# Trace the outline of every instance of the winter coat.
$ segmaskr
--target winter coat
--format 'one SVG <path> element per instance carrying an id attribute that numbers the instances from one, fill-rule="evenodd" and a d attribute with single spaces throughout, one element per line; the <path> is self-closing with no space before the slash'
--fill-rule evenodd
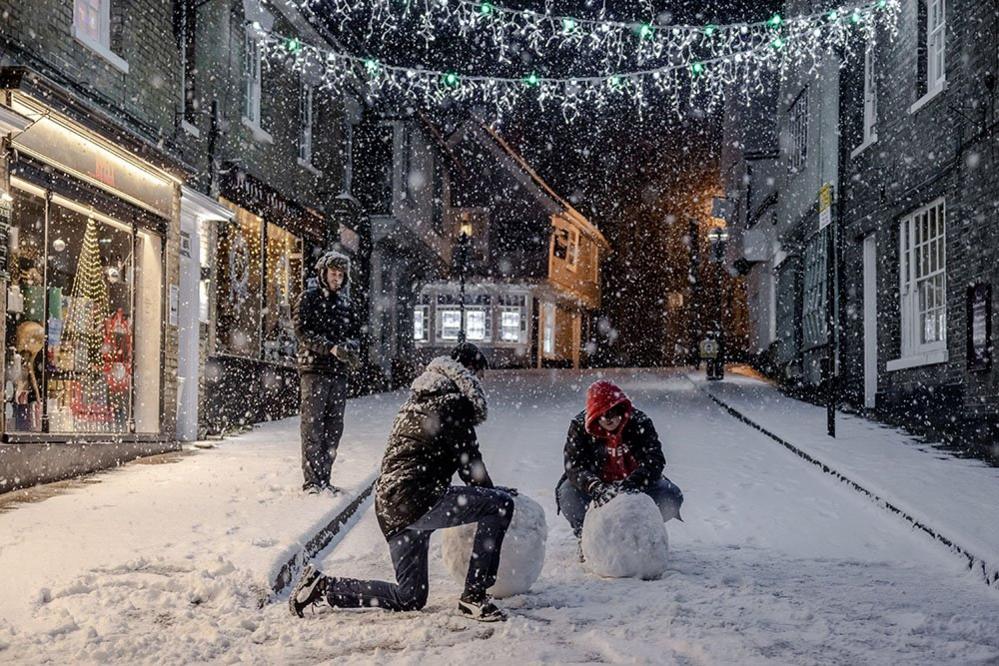
<path id="1" fill-rule="evenodd" d="M 349 296 L 349 259 L 344 255 L 331 251 L 324 255 L 316 267 L 316 274 L 307 283 L 293 310 L 293 321 L 298 342 L 297 359 L 300 372 L 319 372 L 344 376 L 348 369 L 345 363 L 333 356 L 332 347 L 350 342 L 356 344 L 357 331 Z M 331 263 L 339 264 L 345 268 L 344 283 L 335 294 L 328 288 L 325 278 L 325 269 Z"/>
<path id="2" fill-rule="evenodd" d="M 434 359 L 412 384 L 410 396 L 398 413 L 390 434 L 375 492 L 376 513 L 381 529 L 387 538 L 394 536 L 421 517 L 437 503 L 451 485 L 451 480 L 456 470 L 465 484 L 492 486 L 483 466 L 474 427 L 486 420 L 487 408 L 484 392 L 477 378 L 457 361 L 442 356 Z"/>
<path id="3" fill-rule="evenodd" d="M 587 430 L 587 411 L 583 410 L 571 421 L 568 431 L 564 451 L 565 478 L 581 492 L 589 494 L 595 483 L 607 481 L 602 475 L 607 466 L 608 448 L 604 440 Z M 661 444 L 651 419 L 642 410 L 634 409 L 622 428 L 620 444 L 633 459 L 636 465 L 625 481 L 626 486 L 640 490 L 651 484 L 656 483 L 662 478 L 665 462 Z"/>

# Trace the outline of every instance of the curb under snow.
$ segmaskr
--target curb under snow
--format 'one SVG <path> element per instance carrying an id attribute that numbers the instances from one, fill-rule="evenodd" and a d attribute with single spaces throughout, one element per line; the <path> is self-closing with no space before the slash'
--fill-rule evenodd
<path id="1" fill-rule="evenodd" d="M 913 516 L 878 494 L 866 488 L 843 473 L 762 426 L 699 384 L 688 375 L 688 380 L 701 392 L 731 415 L 760 432 L 826 473 L 843 482 L 887 511 L 902 518 L 913 526 L 947 547 L 951 551 L 961 556 L 967 561 L 968 569 L 976 573 L 986 585 L 999 590 L 999 565 L 992 563 L 974 554 L 951 537 L 944 534 L 938 529 Z"/>

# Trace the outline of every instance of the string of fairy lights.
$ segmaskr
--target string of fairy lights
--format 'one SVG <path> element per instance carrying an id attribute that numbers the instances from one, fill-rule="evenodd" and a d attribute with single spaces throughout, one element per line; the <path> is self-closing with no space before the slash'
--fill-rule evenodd
<path id="1" fill-rule="evenodd" d="M 500 114 L 530 99 L 544 107 L 557 105 L 568 119 L 574 118 L 587 104 L 600 108 L 617 99 L 629 99 L 641 110 L 682 113 L 689 98 L 710 111 L 734 91 L 749 99 L 764 88 L 769 78 L 785 76 L 791 68 L 816 70 L 827 53 L 849 57 L 881 33 L 893 39 L 901 0 L 875 0 L 859 4 L 848 4 L 817 14 L 787 18 L 776 13 L 763 22 L 698 27 L 649 25 L 653 35 L 667 32 L 676 37 L 661 41 L 652 66 L 620 71 L 605 67 L 597 74 L 562 77 L 545 76 L 532 69 L 517 76 L 494 76 L 429 67 L 400 65 L 312 44 L 264 30 L 254 24 L 266 60 L 281 63 L 335 91 L 361 87 L 370 96 L 398 95 L 436 105 L 452 101 L 491 104 Z M 419 19 L 429 21 L 443 5 L 461 21 L 469 10 L 477 7 L 481 16 L 483 3 L 459 0 L 374 0 L 372 16 L 381 21 L 392 6 L 401 18 L 417 4 L 429 11 Z M 624 23 L 581 21 L 577 25 L 586 27 L 590 35 L 618 30 Z M 502 16 L 513 26 L 531 13 L 491 6 L 487 14 Z M 336 5 L 347 0 L 326 0 Z M 546 21 L 570 17 L 546 17 Z"/>
<path id="2" fill-rule="evenodd" d="M 691 60 L 712 58 L 744 49 L 744 43 L 772 39 L 773 31 L 787 25 L 792 29 L 824 22 L 847 24 L 864 20 L 870 8 L 887 9 L 891 0 L 856 1 L 834 9 L 783 19 L 779 13 L 758 21 L 726 24 L 674 24 L 654 19 L 623 21 L 600 18 L 590 19 L 544 11 L 513 9 L 488 1 L 456 0 L 293 0 L 300 8 L 333 21 L 342 30 L 361 16 L 366 25 L 364 35 L 366 43 L 395 38 L 400 32 L 414 30 L 429 46 L 440 40 L 440 26 L 449 26 L 464 41 L 474 36 L 486 42 L 501 63 L 515 62 L 521 43 L 540 56 L 556 51 L 572 51 L 583 54 L 603 67 L 621 67 L 624 63 L 634 61 L 640 65 L 669 56 Z"/>

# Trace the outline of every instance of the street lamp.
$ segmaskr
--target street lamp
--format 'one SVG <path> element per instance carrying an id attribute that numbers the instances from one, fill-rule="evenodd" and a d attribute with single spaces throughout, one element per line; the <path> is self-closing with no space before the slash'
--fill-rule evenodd
<path id="1" fill-rule="evenodd" d="M 452 256 L 453 267 L 459 278 L 459 309 L 460 323 L 458 339 L 459 344 L 466 341 L 465 302 L 465 283 L 470 257 L 472 226 L 466 222 L 461 225 L 458 238 Z"/>
<path id="2" fill-rule="evenodd" d="M 707 234 L 712 249 L 710 262 L 717 264 L 716 304 L 716 313 L 714 327 L 717 338 L 718 352 L 715 362 L 716 366 L 714 374 L 715 379 L 721 379 L 723 375 L 725 347 L 724 342 L 724 332 L 722 324 L 723 309 L 724 276 L 722 271 L 725 251 L 725 244 L 730 237 L 725 227 L 716 227 Z"/>

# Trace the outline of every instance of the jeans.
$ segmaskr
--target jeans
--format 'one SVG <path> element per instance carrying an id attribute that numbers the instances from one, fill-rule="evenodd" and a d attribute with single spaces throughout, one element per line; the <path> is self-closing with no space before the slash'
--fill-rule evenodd
<path id="1" fill-rule="evenodd" d="M 305 487 L 330 485 L 331 470 L 344 427 L 343 423 L 347 392 L 347 377 L 330 374 L 309 372 L 301 374 L 301 427 L 302 467 Z"/>
<path id="2" fill-rule="evenodd" d="M 584 521 L 591 499 L 589 495 L 576 487 L 564 477 L 555 490 L 559 508 L 572 527 L 573 532 L 577 538 L 581 536 Z M 649 485 L 643 491 L 653 499 L 659 508 L 665 521 L 679 516 L 679 510 L 684 499 L 681 490 L 667 478 L 662 478 L 657 482 Z"/>
<path id="3" fill-rule="evenodd" d="M 380 581 L 325 577 L 325 598 L 330 606 L 345 608 L 376 607 L 396 611 L 420 610 L 426 604 L 428 593 L 428 551 L 430 537 L 434 530 L 478 522 L 463 596 L 480 599 L 495 582 L 503 540 L 513 515 L 514 501 L 508 493 L 493 489 L 468 486 L 449 488 L 443 497 L 425 514 L 415 522 L 389 539 L 390 554 L 395 569 L 396 583 Z"/>

